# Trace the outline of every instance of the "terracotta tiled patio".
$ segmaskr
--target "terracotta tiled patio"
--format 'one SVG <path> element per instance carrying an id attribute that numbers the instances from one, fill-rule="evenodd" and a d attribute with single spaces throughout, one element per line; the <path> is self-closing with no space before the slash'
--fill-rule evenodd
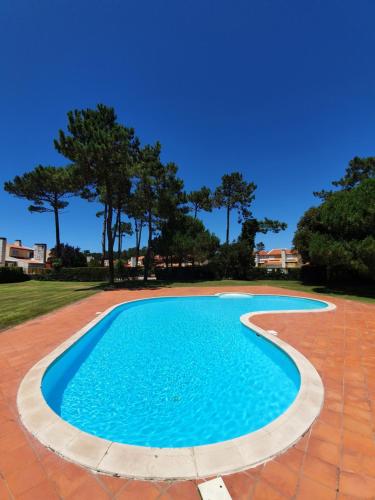
<path id="1" fill-rule="evenodd" d="M 324 407 L 317 421 L 306 435 L 292 449 L 260 467 L 223 477 L 232 499 L 282 499 L 291 498 L 321 500 L 337 499 L 341 500 L 375 498 L 375 307 L 368 304 L 326 297 L 337 305 L 337 310 L 329 313 L 268 315 L 254 317 L 252 321 L 264 328 L 277 330 L 280 336 L 308 357 L 320 373 L 326 390 Z M 62 459 L 36 441 L 21 425 L 17 414 L 16 397 L 18 386 L 24 375 L 34 363 L 95 317 L 95 313 L 122 301 L 149 296 L 207 294 L 223 291 L 223 288 L 192 288 L 102 292 L 85 300 L 0 333 L 0 499 L 87 499 L 184 499 L 193 500 L 199 497 L 196 481 L 174 482 L 145 482 L 111 477 L 95 474 Z M 307 295 L 269 287 L 225 287 L 225 290 L 298 295 Z"/>

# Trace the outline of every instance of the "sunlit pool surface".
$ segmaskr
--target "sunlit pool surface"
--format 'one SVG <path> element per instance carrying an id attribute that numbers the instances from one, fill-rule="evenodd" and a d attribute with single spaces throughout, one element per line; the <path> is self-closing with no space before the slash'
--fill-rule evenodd
<path id="1" fill-rule="evenodd" d="M 276 346 L 242 325 L 239 319 L 242 314 L 253 311 L 280 310 L 324 309 L 328 306 L 321 301 L 283 296 L 256 296 L 237 294 L 225 294 L 221 296 L 176 297 L 142 300 L 122 305 L 116 308 L 51 365 L 43 378 L 42 390 L 47 403 L 66 421 L 84 431 L 111 441 L 135 445 L 157 447 L 184 447 L 215 443 L 244 435 L 265 426 L 285 411 L 295 399 L 300 386 L 300 375 L 291 358 Z"/>

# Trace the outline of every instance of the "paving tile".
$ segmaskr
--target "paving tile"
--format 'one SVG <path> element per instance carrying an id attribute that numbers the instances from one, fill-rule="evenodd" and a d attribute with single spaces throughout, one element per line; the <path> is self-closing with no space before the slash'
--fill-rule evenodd
<path id="1" fill-rule="evenodd" d="M 303 465 L 302 474 L 318 482 L 331 489 L 336 490 L 338 486 L 338 482 L 339 472 L 338 467 L 335 466 L 310 455 L 306 455 Z"/>
<path id="2" fill-rule="evenodd" d="M 345 452 L 351 450 L 368 455 L 375 455 L 375 442 L 373 438 L 370 438 L 358 433 L 350 431 L 344 429 L 343 436 L 343 448 Z"/>
<path id="3" fill-rule="evenodd" d="M 11 450 L 6 453 L 0 453 L 0 472 L 4 475 L 10 474 L 16 471 L 21 468 L 23 469 L 28 466 L 34 462 L 37 462 L 37 457 L 30 446 L 27 443 L 17 448 Z"/>
<path id="4" fill-rule="evenodd" d="M 319 417 L 319 421 L 328 424 L 337 428 L 341 428 L 342 422 L 343 416 L 342 418 L 342 413 L 334 411 L 324 408 L 321 412 L 321 413 Z"/>
<path id="5" fill-rule="evenodd" d="M 17 496 L 16 495 L 16 500 L 56 500 L 60 499 L 60 498 L 53 486 L 48 480 L 43 482 L 23 493 Z"/>
<path id="6" fill-rule="evenodd" d="M 347 399 L 345 402 L 344 409 L 344 413 L 356 417 L 356 412 L 358 415 L 358 417 L 361 416 L 368 419 L 370 415 L 371 411 L 371 409 L 370 404 L 368 400 L 362 400 L 354 399 L 353 397 L 353 400 Z"/>
<path id="7" fill-rule="evenodd" d="M 308 443 L 310 436 L 310 431 L 309 431 L 296 443 L 295 448 L 299 450 L 304 452 L 307 449 Z"/>
<path id="8" fill-rule="evenodd" d="M 96 478 L 92 476 L 87 476 L 83 482 L 69 494 L 64 497 L 64 499 L 69 500 L 105 500 L 113 498 L 113 495 L 104 489 Z"/>
<path id="9" fill-rule="evenodd" d="M 337 499 L 338 500 L 362 500 L 361 497 L 350 495 L 346 495 L 339 493 L 338 492 Z"/>
<path id="10" fill-rule="evenodd" d="M 299 472 L 301 468 L 304 455 L 305 453 L 295 447 L 292 447 L 284 453 L 275 458 L 276 462 L 280 463 L 286 466 L 292 470 L 297 473 Z"/>
<path id="11" fill-rule="evenodd" d="M 89 473 L 84 469 L 80 467 L 65 461 L 61 461 L 61 466 L 50 476 L 50 479 L 54 484 L 60 496 L 65 497 L 73 493 L 86 479 Z"/>
<path id="12" fill-rule="evenodd" d="M 55 473 L 59 473 L 65 466 L 67 462 L 63 460 L 57 455 L 51 451 L 50 451 L 45 455 L 40 458 L 39 459 L 47 474 L 51 479 Z"/>
<path id="13" fill-rule="evenodd" d="M 271 461 L 266 463 L 263 470 L 261 474 L 262 479 L 267 482 L 280 493 L 288 497 L 293 497 L 296 491 L 298 479 L 298 474 L 294 472 L 290 469 L 284 465 L 276 461 Z"/>
<path id="14" fill-rule="evenodd" d="M 120 478 L 111 476 L 107 476 L 102 474 L 98 474 L 97 477 L 98 481 L 103 485 L 105 489 L 112 494 L 114 494 L 118 493 L 120 489 L 124 487 L 128 480 L 124 478 Z"/>
<path id="15" fill-rule="evenodd" d="M 337 427 L 318 421 L 312 428 L 311 436 L 334 444 L 340 445 L 341 441 L 341 429 Z"/>
<path id="16" fill-rule="evenodd" d="M 175 482 L 165 489 L 159 498 L 159 500 L 201 500 L 201 498 L 197 485 L 195 481 L 178 481 L 180 482 Z"/>
<path id="17" fill-rule="evenodd" d="M 253 493 L 252 500 L 284 500 L 288 498 L 281 494 L 275 489 L 272 487 L 265 481 L 261 479 L 256 483 L 255 489 Z"/>
<path id="18" fill-rule="evenodd" d="M 9 490 L 4 479 L 0 476 L 0 499 L 9 500 L 11 500 L 11 495 Z"/>
<path id="19" fill-rule="evenodd" d="M 340 484 L 339 489 L 341 493 L 348 495 L 356 495 L 362 499 L 369 498 L 375 498 L 375 478 L 372 478 L 365 476 L 348 472 L 342 472 L 340 475 Z"/>
<path id="20" fill-rule="evenodd" d="M 375 455 L 369 456 L 354 452 L 353 451 L 349 452 L 344 451 L 342 457 L 342 463 L 341 468 L 343 471 L 361 474 L 375 478 Z"/>
<path id="21" fill-rule="evenodd" d="M 373 424 L 369 421 L 364 421 L 344 414 L 343 421 L 343 425 L 344 429 L 357 433 L 361 434 L 372 439 L 374 431 L 373 430 Z"/>
<path id="22" fill-rule="evenodd" d="M 41 465 L 37 462 L 33 462 L 33 463 L 25 465 L 25 467 L 19 468 L 11 473 L 6 475 L 5 478 L 8 484 L 9 489 L 14 496 L 17 496 L 28 491 L 29 490 L 46 481 L 47 477 Z"/>
<path id="23" fill-rule="evenodd" d="M 162 492 L 158 485 L 152 482 L 134 481 L 129 481 L 125 487 L 115 496 L 116 500 L 155 500 L 159 498 Z"/>
<path id="24" fill-rule="evenodd" d="M 313 437 L 311 437 L 309 441 L 307 453 L 313 456 L 331 464 L 335 465 L 339 464 L 340 460 L 340 450 L 339 446 Z"/>
<path id="25" fill-rule="evenodd" d="M 257 478 L 245 473 L 237 473 L 235 474 L 223 476 L 224 482 L 233 500 L 248 500 L 250 499 L 255 486 Z"/>
<path id="26" fill-rule="evenodd" d="M 248 469 L 245 471 L 243 472 L 245 473 L 254 479 L 258 478 L 260 475 L 264 467 L 264 464 L 261 464 L 261 465 Z"/>
<path id="27" fill-rule="evenodd" d="M 337 492 L 336 491 L 325 486 L 318 482 L 311 479 L 306 476 L 302 476 L 300 480 L 299 489 L 296 498 L 299 500 L 335 500 Z"/>

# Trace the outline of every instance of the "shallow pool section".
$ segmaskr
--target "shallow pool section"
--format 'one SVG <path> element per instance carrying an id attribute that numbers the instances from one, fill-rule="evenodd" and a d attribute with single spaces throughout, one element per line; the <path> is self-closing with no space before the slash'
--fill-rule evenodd
<path id="1" fill-rule="evenodd" d="M 120 305 L 106 316 L 50 365 L 42 380 L 42 392 L 49 406 L 66 421 L 85 432 L 116 442 L 140 446 L 176 448 L 216 443 L 248 434 L 268 424 L 282 414 L 294 402 L 300 386 L 300 374 L 291 358 L 274 344 L 243 325 L 238 318 L 245 313 L 259 311 L 314 310 L 327 308 L 327 303 L 314 300 L 284 296 L 224 295 L 215 296 L 182 297 L 147 299 Z"/>

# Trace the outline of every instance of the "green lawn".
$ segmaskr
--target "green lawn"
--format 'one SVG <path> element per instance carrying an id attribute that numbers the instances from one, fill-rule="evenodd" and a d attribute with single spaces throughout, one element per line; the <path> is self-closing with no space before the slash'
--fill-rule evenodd
<path id="1" fill-rule="evenodd" d="M 28 281 L 28 282 L 0 285 L 0 330 L 17 324 L 94 294 L 103 289 L 102 283 L 43 281 Z M 145 285 L 141 282 L 129 282 L 120 287 L 130 289 L 140 289 L 144 288 L 157 289 L 164 287 L 173 288 L 182 287 L 233 286 L 239 285 L 252 287 L 261 285 L 272 286 L 286 289 L 325 295 L 375 304 L 375 290 L 367 286 L 335 289 L 328 289 L 323 286 L 303 285 L 297 281 L 262 280 L 252 281 L 220 280 L 220 281 L 176 282 L 164 282 L 150 281 Z"/>
<path id="2" fill-rule="evenodd" d="M 55 309 L 92 295 L 101 290 L 100 284 L 96 283 L 88 283 L 45 281 L 26 281 L 26 282 L 7 284 L 0 284 L 0 330 L 14 325 L 35 317 L 49 312 Z"/>

